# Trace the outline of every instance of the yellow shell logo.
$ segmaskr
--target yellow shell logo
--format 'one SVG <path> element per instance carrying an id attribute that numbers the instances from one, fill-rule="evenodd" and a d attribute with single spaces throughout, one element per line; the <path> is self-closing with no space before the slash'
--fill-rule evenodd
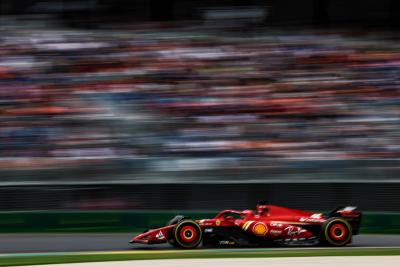
<path id="1" fill-rule="evenodd" d="M 221 221 L 217 219 L 215 223 L 217 227 L 218 226 L 219 226 L 221 222 Z"/>
<path id="2" fill-rule="evenodd" d="M 261 236 L 265 235 L 267 231 L 267 226 L 265 224 L 261 223 L 257 223 L 253 226 L 253 230 L 254 234 Z"/>

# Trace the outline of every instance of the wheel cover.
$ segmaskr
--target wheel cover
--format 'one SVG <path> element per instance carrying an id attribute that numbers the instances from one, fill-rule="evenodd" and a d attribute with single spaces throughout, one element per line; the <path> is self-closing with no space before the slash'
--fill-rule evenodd
<path id="1" fill-rule="evenodd" d="M 179 232 L 179 236 L 183 243 L 184 242 L 191 242 L 196 239 L 197 235 L 197 231 L 193 226 L 189 225 L 182 227 Z"/>
<path id="2" fill-rule="evenodd" d="M 338 223 L 332 225 L 329 232 L 332 239 L 336 241 L 340 241 L 346 238 L 347 238 L 348 232 L 347 228 L 342 224 Z"/>

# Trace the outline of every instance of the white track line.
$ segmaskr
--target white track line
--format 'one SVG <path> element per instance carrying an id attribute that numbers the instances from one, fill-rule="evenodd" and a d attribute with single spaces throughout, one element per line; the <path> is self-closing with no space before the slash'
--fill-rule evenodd
<path id="1" fill-rule="evenodd" d="M 186 267 L 188 266 L 193 267 L 241 267 L 245 266 L 258 267 L 313 267 L 335 267 L 339 266 L 344 267 L 374 267 L 379 266 L 392 267 L 399 266 L 400 262 L 400 256 L 367 256 L 363 257 L 357 256 L 348 256 L 344 257 L 301 257 L 279 258 L 252 258 L 218 259 L 194 259 L 162 260 L 128 261 L 100 262 L 65 264 L 41 265 L 44 267 L 107 267 L 111 266 L 116 267 Z"/>
<path id="2" fill-rule="evenodd" d="M 87 251 L 65 252 L 39 252 L 17 253 L 0 253 L 0 258 L 9 257 L 16 257 L 39 256 L 53 256 L 57 255 L 61 256 L 70 255 L 94 255 L 117 254 L 174 254 L 172 253 L 184 254 L 197 253 L 195 254 L 206 253 L 224 253 L 259 252 L 265 252 L 284 251 L 289 253 L 291 252 L 313 250 L 331 251 L 332 250 L 344 250 L 349 251 L 354 250 L 375 249 L 379 250 L 384 249 L 396 249 L 400 248 L 398 245 L 397 247 L 391 246 L 385 247 L 295 247 L 273 248 L 243 248 L 221 249 L 205 249 L 183 250 L 179 249 L 147 250 L 122 250 L 100 251 Z"/>

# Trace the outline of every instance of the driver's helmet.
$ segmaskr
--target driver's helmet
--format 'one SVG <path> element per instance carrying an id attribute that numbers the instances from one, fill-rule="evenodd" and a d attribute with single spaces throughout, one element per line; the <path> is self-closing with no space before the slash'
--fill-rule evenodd
<path id="1" fill-rule="evenodd" d="M 268 210 L 267 203 L 264 201 L 259 201 L 256 206 L 256 214 L 261 215 Z"/>

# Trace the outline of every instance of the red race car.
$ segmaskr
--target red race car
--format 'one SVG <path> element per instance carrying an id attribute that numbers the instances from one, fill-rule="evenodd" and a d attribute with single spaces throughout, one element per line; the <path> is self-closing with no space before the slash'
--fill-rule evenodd
<path id="1" fill-rule="evenodd" d="M 320 244 L 332 246 L 344 246 L 350 243 L 353 235 L 358 234 L 361 220 L 361 212 L 354 207 L 339 207 L 327 214 L 309 212 L 272 205 L 267 205 L 263 202 L 258 202 L 256 211 L 248 210 L 241 211 L 233 210 L 223 210 L 212 219 L 192 220 L 186 217 L 178 215 L 169 222 L 167 226 L 161 228 L 149 230 L 131 239 L 130 243 L 154 244 L 167 243 L 179 248 L 193 249 L 200 245 L 207 246 L 224 246 L 228 247 L 243 246 L 299 245 L 315 245 Z"/>

